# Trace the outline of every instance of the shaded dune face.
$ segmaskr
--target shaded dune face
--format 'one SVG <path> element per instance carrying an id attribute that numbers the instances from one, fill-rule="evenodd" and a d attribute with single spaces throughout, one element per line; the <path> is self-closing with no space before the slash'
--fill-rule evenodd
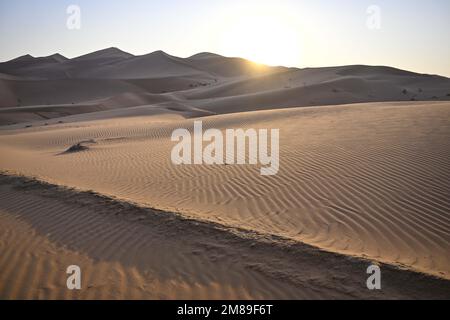
<path id="1" fill-rule="evenodd" d="M 257 299 L 322 298 L 327 292 L 317 293 L 310 289 L 298 290 L 292 283 L 275 281 L 255 270 L 245 267 L 252 259 L 244 263 L 238 260 L 241 248 L 232 249 L 230 244 L 223 242 L 220 250 L 201 242 L 202 238 L 187 234 L 180 239 L 171 227 L 158 230 L 150 220 L 149 225 L 135 222 L 144 221 L 145 215 L 134 219 L 119 218 L 114 213 L 121 210 L 102 204 L 98 205 L 89 197 L 83 197 L 85 202 L 91 201 L 90 206 L 51 197 L 21 192 L 2 184 L 0 188 L 0 248 L 2 252 L 0 259 L 0 298 L 5 299 Z M 66 267 L 75 263 L 82 269 L 82 290 L 67 290 L 66 283 L 67 278 Z M 225 254 L 232 258 L 220 263 L 213 257 L 221 257 Z"/>
<path id="2" fill-rule="evenodd" d="M 0 175 L 0 298 L 5 299 L 354 299 L 413 299 L 447 299 L 450 295 L 450 288 L 445 280 L 382 265 L 383 281 L 390 283 L 381 290 L 367 290 L 364 280 L 368 261 L 327 252 L 303 244 L 252 232 L 226 228 L 221 225 L 190 220 L 169 212 L 163 212 L 96 194 L 49 184 L 25 177 Z M 66 284 L 67 278 L 66 267 L 75 263 L 82 269 L 81 290 L 67 290 Z"/>
<path id="3" fill-rule="evenodd" d="M 204 129 L 211 128 L 276 128 L 280 129 L 280 170 L 276 176 L 266 177 L 259 175 L 259 166 L 176 166 L 171 163 L 170 154 L 173 144 L 169 137 L 175 128 L 193 128 L 193 121 L 143 116 L 83 122 L 44 127 L 5 131 L 0 137 L 1 154 L 0 165 L 2 169 L 34 176 L 55 183 L 99 192 L 152 207 L 179 213 L 184 216 L 278 236 L 310 244 L 330 251 L 363 257 L 450 279 L 450 201 L 449 197 L 450 163 L 450 103 L 383 103 L 274 110 L 202 117 Z M 93 138 L 96 143 L 83 152 L 58 155 L 70 146 Z"/>

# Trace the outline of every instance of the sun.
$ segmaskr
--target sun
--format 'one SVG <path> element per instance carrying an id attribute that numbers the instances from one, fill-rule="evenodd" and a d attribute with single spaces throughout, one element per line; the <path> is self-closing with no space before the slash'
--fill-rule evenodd
<path id="1" fill-rule="evenodd" d="M 291 15 L 276 8 L 270 8 L 260 9 L 248 8 L 234 12 L 232 18 L 226 20 L 226 25 L 223 26 L 221 41 L 222 51 L 225 55 L 237 56 L 245 58 L 258 63 L 276 66 L 274 65 L 294 66 L 298 65 L 301 59 L 300 42 L 301 44 L 300 29 L 294 20 L 292 20 Z"/>

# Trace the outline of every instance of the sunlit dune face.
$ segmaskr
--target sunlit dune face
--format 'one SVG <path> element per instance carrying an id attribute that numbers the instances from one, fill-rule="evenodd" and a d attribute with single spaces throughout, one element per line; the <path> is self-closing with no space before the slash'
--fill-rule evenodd
<path id="1" fill-rule="evenodd" d="M 221 43 L 223 52 L 229 55 L 240 56 L 261 64 L 293 66 L 298 65 L 301 59 L 300 54 L 300 31 L 298 26 L 290 14 L 277 8 L 266 8 L 262 9 L 252 8 L 248 8 L 234 12 L 232 18 L 226 20 L 226 25 L 223 26 Z"/>

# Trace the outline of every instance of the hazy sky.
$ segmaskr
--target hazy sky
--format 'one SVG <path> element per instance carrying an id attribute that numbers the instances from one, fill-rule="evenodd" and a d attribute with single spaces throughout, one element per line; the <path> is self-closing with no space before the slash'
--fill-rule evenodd
<path id="1" fill-rule="evenodd" d="M 251 0 L 94 0 L 0 0 L 0 60 L 4 61 L 28 53 L 39 57 L 58 52 L 70 58 L 103 48 L 114 46 L 135 54 L 143 54 L 162 49 L 170 54 L 185 57 L 205 50 L 229 56 L 240 56 L 262 63 L 303 67 L 357 64 L 388 65 L 419 72 L 440 74 L 450 76 L 450 0 L 444 0 L 287 0 L 267 1 Z M 81 10 L 80 30 L 69 30 L 66 23 L 69 16 L 66 11 L 69 5 L 78 5 Z M 375 11 L 367 11 L 371 5 L 376 5 Z M 380 9 L 379 20 L 376 8 Z M 372 23 L 368 25 L 368 18 Z"/>

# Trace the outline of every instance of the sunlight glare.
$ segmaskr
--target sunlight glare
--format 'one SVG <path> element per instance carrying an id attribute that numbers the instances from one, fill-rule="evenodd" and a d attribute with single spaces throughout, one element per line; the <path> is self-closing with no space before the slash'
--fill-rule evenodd
<path id="1" fill-rule="evenodd" d="M 298 65 L 300 61 L 300 31 L 299 27 L 292 18 L 290 14 L 279 9 L 270 7 L 261 9 L 251 8 L 247 8 L 233 13 L 233 17 L 227 21 L 223 28 L 221 43 L 223 52 L 229 55 L 243 57 L 255 62 L 274 66 L 278 65 L 291 66 Z"/>

